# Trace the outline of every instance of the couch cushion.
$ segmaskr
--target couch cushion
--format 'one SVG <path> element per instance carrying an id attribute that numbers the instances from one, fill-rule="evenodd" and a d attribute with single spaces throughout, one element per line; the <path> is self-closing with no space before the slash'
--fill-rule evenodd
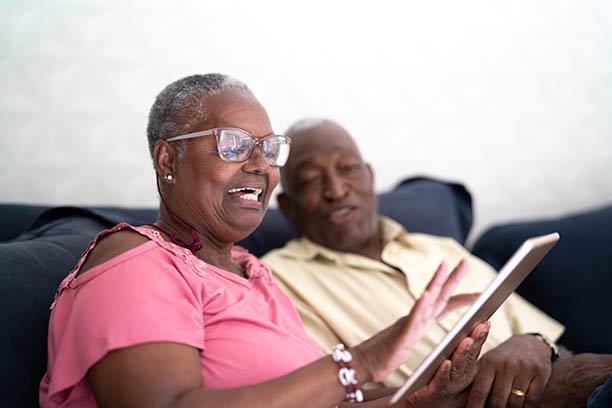
<path id="1" fill-rule="evenodd" d="M 381 213 L 387 215 L 402 224 L 408 231 L 426 233 L 434 235 L 451 237 L 460 243 L 464 245 L 471 228 L 473 218 L 472 211 L 472 202 L 470 194 L 463 184 L 443 181 L 426 177 L 415 177 L 402 180 L 394 190 L 379 195 L 379 209 Z"/>
<path id="2" fill-rule="evenodd" d="M 0 374 L 0 386 L 3 404 L 11 407 L 38 406 L 38 385 L 46 368 L 46 349 L 47 327 L 50 313 L 49 308 L 56 289 L 63 278 L 74 266 L 91 239 L 102 229 L 102 225 L 95 220 L 78 217 L 68 217 L 48 224 L 43 227 L 9 243 L 0 243 L 0 300 L 0 347 L 3 351 Z"/>
<path id="3" fill-rule="evenodd" d="M 54 207 L 56 208 L 36 207 L 30 212 L 31 206 L 24 206 L 25 212 L 14 211 L 12 215 L 26 217 L 28 222 L 16 222 L 29 226 L 28 230 L 11 242 L 0 243 L 0 328 L 0 347 L 8 352 L 2 363 L 0 374 L 0 389 L 7 406 L 38 406 L 38 385 L 46 369 L 46 348 L 47 328 L 50 312 L 49 308 L 56 289 L 61 281 L 74 266 L 91 240 L 102 230 L 123 221 L 138 225 L 155 221 L 158 210 L 148 209 Z M 36 212 L 36 218 L 31 217 Z"/>
<path id="4" fill-rule="evenodd" d="M 499 269 L 521 243 L 529 237 L 557 231 L 561 238 L 557 244 L 518 288 L 520 294 L 566 326 L 566 331 L 559 342 L 575 352 L 589 352 L 612 353 L 612 328 L 608 317 L 612 307 L 612 206 L 549 220 L 506 224 L 494 227 L 486 231 L 475 243 L 473 253 Z"/>
<path id="5" fill-rule="evenodd" d="M 0 218 L 1 222 L 0 235 L 0 242 L 9 241 L 17 237 L 24 231 L 30 228 L 32 224 L 37 218 L 42 213 L 49 208 L 49 206 L 45 206 L 21 204 L 0 204 Z"/>

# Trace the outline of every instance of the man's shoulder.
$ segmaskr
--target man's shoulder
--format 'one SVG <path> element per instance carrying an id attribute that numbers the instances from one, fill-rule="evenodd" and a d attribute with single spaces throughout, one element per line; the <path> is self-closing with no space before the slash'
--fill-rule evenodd
<path id="1" fill-rule="evenodd" d="M 457 242 L 454 238 L 450 237 L 433 235 L 424 233 L 411 232 L 409 236 L 411 240 L 415 240 L 420 242 L 433 243 L 438 245 L 451 246 L 457 246 L 461 247 L 461 244 Z"/>
<path id="2" fill-rule="evenodd" d="M 464 247 L 452 237 L 439 236 L 423 233 L 409 233 L 407 236 L 411 245 L 418 249 L 438 249 L 456 252 L 468 252 Z"/>
<path id="3" fill-rule="evenodd" d="M 298 237 L 289 241 L 282 247 L 274 249 L 263 255 L 261 259 L 269 265 L 275 264 L 279 262 L 292 262 L 290 261 L 299 262 L 308 259 L 308 255 L 311 251 L 310 246 L 304 239 Z"/>

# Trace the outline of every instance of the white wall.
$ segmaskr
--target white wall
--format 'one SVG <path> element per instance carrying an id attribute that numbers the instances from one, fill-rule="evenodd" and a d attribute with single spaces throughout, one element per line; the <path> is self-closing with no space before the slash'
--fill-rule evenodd
<path id="1" fill-rule="evenodd" d="M 325 116 L 339 121 L 353 133 L 376 172 L 378 190 L 386 190 L 408 175 L 425 174 L 461 181 L 468 185 L 475 199 L 476 233 L 491 224 L 508 220 L 556 215 L 612 203 L 612 2 L 605 0 L 521 0 L 365 2 L 311 0 L 307 2 L 259 1 L 24 1 L 0 1 L 0 201 L 54 204 L 156 205 L 157 200 L 145 140 L 146 114 L 156 94 L 169 82 L 191 73 L 224 72 L 246 81 L 267 108 L 277 132 L 304 116 Z"/>

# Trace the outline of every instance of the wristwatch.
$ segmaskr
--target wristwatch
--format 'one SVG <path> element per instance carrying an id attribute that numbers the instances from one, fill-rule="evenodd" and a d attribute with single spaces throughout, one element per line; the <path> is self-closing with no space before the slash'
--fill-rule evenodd
<path id="1" fill-rule="evenodd" d="M 551 362 L 555 362 L 559 357 L 559 352 L 558 348 L 554 342 L 549 339 L 549 338 L 542 334 L 540 333 L 534 332 L 532 333 L 525 333 L 532 336 L 533 336 L 537 338 L 549 347 L 551 351 Z"/>

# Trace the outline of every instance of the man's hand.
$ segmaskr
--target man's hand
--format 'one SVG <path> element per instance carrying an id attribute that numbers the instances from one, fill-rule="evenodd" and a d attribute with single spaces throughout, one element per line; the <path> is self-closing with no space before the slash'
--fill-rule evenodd
<path id="1" fill-rule="evenodd" d="M 554 365 L 553 369 L 553 373 L 546 387 L 540 406 L 544 408 L 560 408 L 581 407 L 585 405 L 589 396 L 593 390 L 603 383 L 612 372 L 612 355 L 605 355 L 584 353 L 566 358 L 559 359 Z"/>
<path id="2" fill-rule="evenodd" d="M 481 358 L 479 368 L 473 382 L 468 401 L 468 407 L 473 408 L 489 407 L 538 407 L 545 388 L 552 372 L 551 353 L 550 347 L 533 335 L 516 335 L 487 353 Z"/>

